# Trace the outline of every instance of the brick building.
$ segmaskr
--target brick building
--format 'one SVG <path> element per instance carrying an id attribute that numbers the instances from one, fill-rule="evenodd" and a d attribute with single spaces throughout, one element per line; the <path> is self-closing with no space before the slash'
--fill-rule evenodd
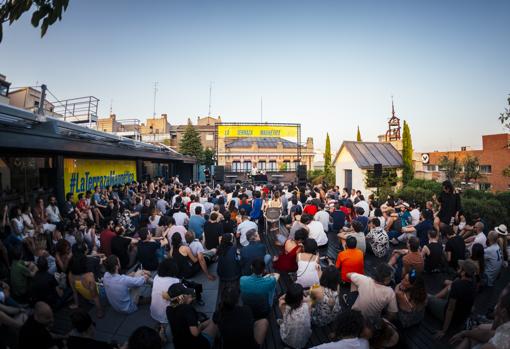
<path id="1" fill-rule="evenodd" d="M 506 133 L 502 134 L 486 135 L 482 136 L 483 144 L 482 149 L 474 150 L 463 147 L 457 151 L 438 151 L 421 153 L 422 163 L 415 163 L 415 174 L 416 178 L 431 179 L 440 181 L 445 179 L 445 175 L 439 165 L 442 158 L 456 159 L 462 164 L 465 159 L 469 156 L 478 158 L 480 165 L 480 171 L 483 176 L 477 183 L 471 183 L 475 188 L 494 191 L 503 191 L 510 190 L 510 176 L 507 175 L 510 170 L 510 134 Z"/>
<path id="2" fill-rule="evenodd" d="M 206 148 L 215 149 L 216 143 L 215 134 L 216 124 L 221 123 L 222 121 L 220 115 L 216 118 L 208 116 L 206 117 L 198 117 L 196 125 L 193 125 L 195 129 L 199 132 L 202 144 L 205 150 Z M 185 131 L 187 124 L 185 125 L 174 125 L 170 127 L 171 141 L 170 145 L 174 148 L 178 149 L 181 139 Z M 187 122 L 191 123 L 190 118 Z"/>

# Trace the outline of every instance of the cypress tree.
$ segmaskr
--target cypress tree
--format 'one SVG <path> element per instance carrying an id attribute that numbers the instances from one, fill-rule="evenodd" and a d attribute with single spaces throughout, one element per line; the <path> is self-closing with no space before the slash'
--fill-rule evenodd
<path id="1" fill-rule="evenodd" d="M 181 154 L 186 155 L 192 156 L 198 160 L 202 158 L 203 148 L 201 141 L 199 133 L 193 126 L 189 120 L 187 125 L 182 138 L 179 145 L 179 150 Z"/>
<path id="2" fill-rule="evenodd" d="M 358 125 L 357 132 L 357 142 L 362 142 L 362 140 L 359 127 Z"/>
<path id="3" fill-rule="evenodd" d="M 408 124 L 405 120 L 404 122 L 402 140 L 402 155 L 404 167 L 403 170 L 403 183 L 406 184 L 414 178 L 413 157 L 413 149 L 411 136 L 410 129 Z"/>

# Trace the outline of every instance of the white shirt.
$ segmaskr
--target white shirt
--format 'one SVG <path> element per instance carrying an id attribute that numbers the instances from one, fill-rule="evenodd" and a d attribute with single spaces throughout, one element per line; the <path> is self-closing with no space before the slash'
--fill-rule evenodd
<path id="1" fill-rule="evenodd" d="M 182 212 L 177 212 L 173 214 L 173 217 L 176 223 L 176 225 L 180 226 L 184 226 L 188 221 L 188 217 L 186 213 Z"/>
<path id="2" fill-rule="evenodd" d="M 411 224 L 412 226 L 416 226 L 419 223 L 420 219 L 420 213 L 418 209 L 416 208 L 410 211 L 411 219 Z"/>
<path id="3" fill-rule="evenodd" d="M 168 205 L 167 201 L 163 199 L 159 199 L 156 204 L 157 209 L 164 215 L 165 213 L 166 215 L 167 205 Z"/>
<path id="4" fill-rule="evenodd" d="M 197 239 L 196 239 L 190 243 L 189 246 L 190 249 L 195 257 L 199 254 L 198 253 L 204 252 L 205 250 L 201 242 Z"/>
<path id="5" fill-rule="evenodd" d="M 240 235 L 240 244 L 243 246 L 247 246 L 249 243 L 246 238 L 246 234 L 249 230 L 253 229 L 258 230 L 258 227 L 256 223 L 249 220 L 246 220 L 237 226 L 237 231 Z"/>
<path id="6" fill-rule="evenodd" d="M 162 297 L 163 292 L 167 292 L 169 287 L 174 284 L 180 282 L 180 280 L 176 278 L 170 277 L 160 277 L 157 275 L 154 279 L 152 287 L 151 299 L 150 312 L 152 318 L 160 323 L 169 323 L 166 314 L 166 310 L 170 303 Z"/>
<path id="7" fill-rule="evenodd" d="M 50 222 L 53 223 L 61 222 L 60 221 L 60 214 L 58 206 L 47 205 L 46 210 L 45 210 Z"/>
<path id="8" fill-rule="evenodd" d="M 486 245 L 487 238 L 483 232 L 482 230 L 481 232 L 476 235 L 474 240 L 470 248 L 472 251 L 472 246 L 477 243 L 481 244 L 485 249 Z"/>
<path id="9" fill-rule="evenodd" d="M 325 232 L 329 232 L 329 228 L 330 216 L 328 212 L 324 210 L 319 210 L 314 216 L 314 220 L 320 222 L 322 225 Z"/>
<path id="10" fill-rule="evenodd" d="M 325 245 L 328 243 L 328 239 L 326 234 L 324 231 L 323 225 L 319 222 L 317 221 L 312 221 L 307 225 L 309 229 L 309 238 L 316 240 L 318 246 L 320 247 Z"/>
<path id="11" fill-rule="evenodd" d="M 343 339 L 339 341 L 322 344 L 311 348 L 312 349 L 369 349 L 369 343 L 366 339 L 360 338 L 351 338 L 347 339 Z"/>
<path id="12" fill-rule="evenodd" d="M 366 201 L 362 200 L 361 200 L 353 206 L 358 207 L 364 208 L 363 209 L 364 211 L 363 216 L 368 217 L 370 212 L 369 205 Z"/>

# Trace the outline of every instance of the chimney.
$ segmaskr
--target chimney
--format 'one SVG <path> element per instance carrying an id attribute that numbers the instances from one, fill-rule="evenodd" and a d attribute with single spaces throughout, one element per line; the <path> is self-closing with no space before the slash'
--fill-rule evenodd
<path id="1" fill-rule="evenodd" d="M 168 114 L 164 113 L 160 115 L 162 116 L 161 117 L 166 120 L 167 120 L 167 115 Z"/>
<path id="2" fill-rule="evenodd" d="M 111 115 L 110 113 L 110 117 L 112 120 L 116 120 L 116 114 L 112 113 Z"/>
<path id="3" fill-rule="evenodd" d="M 467 149 L 467 147 L 466 146 L 462 146 L 461 149 L 461 151 L 466 151 Z"/>

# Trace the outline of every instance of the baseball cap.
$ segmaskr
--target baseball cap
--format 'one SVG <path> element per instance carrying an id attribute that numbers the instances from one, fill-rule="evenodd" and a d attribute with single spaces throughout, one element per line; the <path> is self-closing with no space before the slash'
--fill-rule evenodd
<path id="1" fill-rule="evenodd" d="M 168 294 L 170 298 L 174 298 L 179 296 L 182 295 L 190 295 L 194 296 L 195 295 L 195 291 L 194 289 L 185 287 L 184 284 L 180 283 L 176 283 L 176 284 L 171 285 L 168 290 Z"/>
<path id="2" fill-rule="evenodd" d="M 461 269 L 465 272 L 468 277 L 473 277 L 476 275 L 477 271 L 477 267 L 475 263 L 473 261 L 469 260 L 459 260 L 458 262 Z"/>

